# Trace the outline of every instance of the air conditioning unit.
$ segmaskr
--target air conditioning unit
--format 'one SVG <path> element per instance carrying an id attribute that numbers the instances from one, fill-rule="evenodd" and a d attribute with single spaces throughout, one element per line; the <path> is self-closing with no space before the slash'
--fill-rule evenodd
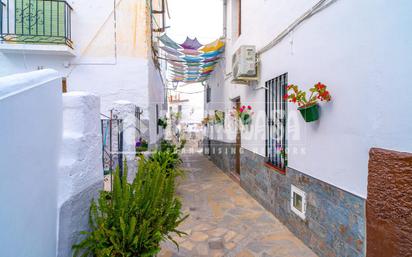
<path id="1" fill-rule="evenodd" d="M 240 46 L 235 53 L 232 58 L 232 68 L 233 82 L 237 83 L 240 82 L 256 81 L 258 78 L 256 55 L 256 47 L 249 45 Z"/>

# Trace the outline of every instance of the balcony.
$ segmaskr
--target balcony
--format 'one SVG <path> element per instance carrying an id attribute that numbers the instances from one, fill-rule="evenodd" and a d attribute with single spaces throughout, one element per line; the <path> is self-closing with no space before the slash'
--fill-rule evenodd
<path id="1" fill-rule="evenodd" d="M 39 52 L 53 52 L 59 54 L 68 54 L 72 55 L 73 43 L 71 39 L 71 17 L 72 7 L 66 1 L 60 0 L 3 0 L 0 5 L 0 50 L 4 52 L 12 52 L 20 50 Z"/>

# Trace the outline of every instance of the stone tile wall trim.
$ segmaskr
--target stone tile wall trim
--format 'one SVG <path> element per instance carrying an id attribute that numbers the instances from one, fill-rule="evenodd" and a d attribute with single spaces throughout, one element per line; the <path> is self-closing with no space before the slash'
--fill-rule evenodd
<path id="1" fill-rule="evenodd" d="M 241 162 L 241 186 L 261 204 L 270 211 L 298 237 L 316 253 L 320 256 L 331 256 L 364 257 L 366 252 L 365 205 L 365 199 L 304 174 L 288 167 L 286 175 L 280 174 L 265 166 L 264 157 L 246 149 L 242 149 Z M 290 210 L 290 192 L 292 184 L 307 193 L 306 220 L 302 220 Z"/>

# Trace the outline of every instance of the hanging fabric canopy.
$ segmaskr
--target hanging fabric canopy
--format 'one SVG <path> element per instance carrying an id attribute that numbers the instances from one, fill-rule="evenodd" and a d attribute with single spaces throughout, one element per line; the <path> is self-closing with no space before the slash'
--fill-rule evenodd
<path id="1" fill-rule="evenodd" d="M 159 37 L 159 40 L 166 46 L 170 47 L 171 48 L 178 49 L 182 48 L 179 45 L 170 38 L 166 35 L 168 34 L 163 34 L 163 35 Z"/>
<path id="2" fill-rule="evenodd" d="M 204 67 L 209 67 L 214 66 L 218 63 L 216 62 L 210 62 L 202 64 L 203 65 L 200 67 L 206 68 Z"/>
<path id="3" fill-rule="evenodd" d="M 224 43 L 221 39 L 217 39 L 217 40 L 203 46 L 200 50 L 206 53 L 207 52 L 211 52 L 219 50 L 223 48 L 224 47 Z"/>
<path id="4" fill-rule="evenodd" d="M 192 39 L 188 37 L 186 39 L 182 44 L 178 44 L 165 34 L 164 34 L 159 37 L 160 42 L 164 45 L 159 46 L 163 52 L 163 56 L 169 64 L 167 67 L 168 71 L 168 78 L 173 82 L 182 82 L 191 83 L 204 81 L 210 77 L 216 66 L 224 51 L 224 40 L 218 39 L 208 44 L 203 46 L 196 38 Z"/>
<path id="5" fill-rule="evenodd" d="M 180 56 L 183 54 L 178 51 L 176 49 L 165 46 L 161 46 L 160 48 L 165 51 L 165 52 L 174 56 Z"/>
<path id="6" fill-rule="evenodd" d="M 181 61 L 180 57 L 169 54 L 166 54 L 166 58 L 171 61 L 180 62 L 181 62 Z"/>
<path id="7" fill-rule="evenodd" d="M 191 39 L 188 37 L 187 37 L 184 43 L 180 44 L 181 47 L 185 49 L 189 49 L 196 50 L 203 46 L 197 39 L 198 38 Z"/>
<path id="8" fill-rule="evenodd" d="M 218 51 L 213 51 L 204 53 L 199 56 L 206 58 L 210 58 L 218 56 L 223 53 L 222 52 L 221 50 L 220 50 L 216 50 Z"/>
<path id="9" fill-rule="evenodd" d="M 197 56 L 202 54 L 203 53 L 197 50 L 189 49 L 183 49 L 179 51 L 182 53 L 188 55 Z"/>

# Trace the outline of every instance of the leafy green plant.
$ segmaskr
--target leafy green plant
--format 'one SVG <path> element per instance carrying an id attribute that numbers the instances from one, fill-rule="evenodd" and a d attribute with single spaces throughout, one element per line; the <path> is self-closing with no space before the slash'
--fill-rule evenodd
<path id="1" fill-rule="evenodd" d="M 159 118 L 158 121 L 157 125 L 163 128 L 164 129 L 166 129 L 168 124 L 167 123 L 167 118 L 165 117 L 161 118 Z"/>
<path id="2" fill-rule="evenodd" d="M 102 191 L 97 203 L 92 200 L 89 217 L 90 231 L 84 231 L 85 238 L 79 243 L 73 246 L 75 256 L 87 257 L 91 256 L 98 257 L 120 257 L 133 256 L 146 257 L 156 255 L 160 250 L 159 244 L 163 240 L 170 240 L 178 246 L 177 242 L 171 237 L 170 233 L 175 233 L 180 236 L 186 234 L 176 229 L 186 217 L 181 214 L 181 202 L 175 195 L 175 182 L 173 176 L 168 176 L 158 162 L 145 160 L 141 157 L 137 174 L 132 184 L 127 183 L 127 170 L 120 180 L 118 168 L 115 174 L 114 179 L 113 192 Z"/>
<path id="3" fill-rule="evenodd" d="M 178 146 L 178 150 L 182 150 L 186 144 L 187 142 L 187 140 L 183 138 L 180 140 L 180 145 Z"/>
<path id="4" fill-rule="evenodd" d="M 174 177 L 181 175 L 182 175 L 182 171 L 179 167 L 179 166 L 182 162 L 177 151 L 173 151 L 167 150 L 165 151 L 156 151 L 150 156 L 149 161 L 153 162 L 158 163 L 161 168 L 165 172 L 169 175 L 171 175 Z"/>

